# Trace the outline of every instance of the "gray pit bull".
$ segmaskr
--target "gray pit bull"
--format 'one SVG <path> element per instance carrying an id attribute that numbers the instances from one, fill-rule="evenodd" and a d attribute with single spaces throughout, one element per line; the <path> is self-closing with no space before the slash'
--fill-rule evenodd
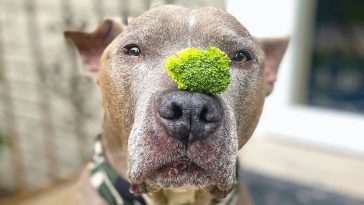
<path id="1" fill-rule="evenodd" d="M 129 204 L 168 205 L 249 204 L 250 202 L 243 183 L 237 182 L 237 152 L 247 141 L 253 133 L 261 113 L 265 98 L 272 90 L 278 66 L 289 42 L 287 38 L 267 39 L 257 39 L 251 36 L 246 28 L 231 15 L 222 10 L 211 8 L 203 8 L 194 10 L 178 6 L 167 5 L 156 7 L 133 19 L 127 27 L 113 20 L 104 20 L 93 33 L 67 31 L 64 35 L 73 42 L 79 50 L 84 64 L 83 73 L 96 81 L 101 91 L 105 113 L 102 136 L 100 140 L 103 151 L 104 162 L 116 173 L 118 178 L 123 179 L 129 183 L 132 195 L 142 195 L 143 200 L 129 203 L 121 201 L 108 202 L 93 186 L 92 173 L 87 169 L 81 177 L 79 184 L 78 204 L 87 205 Z M 168 75 L 164 67 L 165 58 L 185 48 L 193 47 L 203 49 L 210 46 L 218 47 L 230 57 L 231 82 L 227 90 L 216 96 L 195 92 L 179 91 L 176 84 Z M 112 188 L 110 192 L 115 195 L 116 189 Z"/>

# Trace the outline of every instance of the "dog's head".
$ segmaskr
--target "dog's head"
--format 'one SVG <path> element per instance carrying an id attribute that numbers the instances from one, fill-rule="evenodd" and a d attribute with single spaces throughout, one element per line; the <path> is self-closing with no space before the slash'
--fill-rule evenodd
<path id="1" fill-rule="evenodd" d="M 207 190 L 219 196 L 224 196 L 231 190 L 236 181 L 236 160 L 238 151 L 250 137 L 256 126 L 263 106 L 265 96 L 271 92 L 277 68 L 287 45 L 287 39 L 258 40 L 252 37 L 247 30 L 233 17 L 224 11 L 213 8 L 205 8 L 194 10 L 176 6 L 159 6 L 134 19 L 126 29 L 113 20 L 105 20 L 94 33 L 66 32 L 66 36 L 72 40 L 78 48 L 85 63 L 84 72 L 97 80 L 102 92 L 105 114 L 105 123 L 121 143 L 119 153 L 128 156 L 128 176 L 134 192 L 140 193 L 153 192 L 165 188 L 185 189 L 190 188 Z M 172 55 L 178 51 L 190 47 L 204 49 L 210 46 L 218 47 L 231 58 L 230 68 L 231 82 L 227 90 L 221 94 L 214 96 L 196 92 L 179 91 L 176 85 L 168 75 L 164 67 L 166 57 Z"/>

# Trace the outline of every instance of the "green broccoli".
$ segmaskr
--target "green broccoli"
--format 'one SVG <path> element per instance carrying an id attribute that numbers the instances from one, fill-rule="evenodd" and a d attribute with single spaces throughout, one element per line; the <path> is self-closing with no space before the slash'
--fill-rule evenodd
<path id="1" fill-rule="evenodd" d="M 165 65 L 168 74 L 177 84 L 179 89 L 184 90 L 188 90 L 192 92 L 200 92 L 215 95 L 224 92 L 227 88 L 230 82 L 230 70 L 229 66 L 230 60 L 226 54 L 218 48 L 214 47 L 209 47 L 205 50 L 202 50 L 194 48 L 187 48 L 180 51 L 173 55 L 166 58 Z"/>

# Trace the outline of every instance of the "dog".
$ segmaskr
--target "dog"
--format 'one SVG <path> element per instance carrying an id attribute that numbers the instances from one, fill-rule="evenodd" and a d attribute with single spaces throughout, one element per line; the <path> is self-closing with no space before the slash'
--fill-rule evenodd
<path id="1" fill-rule="evenodd" d="M 231 15 L 222 10 L 210 7 L 206 7 L 195 10 L 173 5 L 166 5 L 153 8 L 131 21 L 127 27 L 114 20 L 104 20 L 94 32 L 65 31 L 65 37 L 71 40 L 80 53 L 83 64 L 82 73 L 96 81 L 101 91 L 105 114 L 102 133 L 95 145 L 95 153 L 92 164 L 83 173 L 79 181 L 78 205 L 130 204 L 171 205 L 251 204 L 245 185 L 237 176 L 237 154 L 253 133 L 259 119 L 266 96 L 271 93 L 276 77 L 277 70 L 288 44 L 288 38 L 259 39 L 253 37 L 243 25 Z M 204 49 L 210 46 L 217 47 L 226 53 L 231 60 L 230 65 L 231 82 L 226 91 L 215 96 L 197 92 L 181 91 L 173 80 L 168 76 L 164 66 L 165 59 L 180 50 L 191 47 Z"/>

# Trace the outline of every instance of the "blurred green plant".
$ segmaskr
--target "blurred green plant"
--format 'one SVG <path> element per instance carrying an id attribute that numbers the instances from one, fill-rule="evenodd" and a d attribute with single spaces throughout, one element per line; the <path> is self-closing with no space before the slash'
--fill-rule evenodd
<path id="1" fill-rule="evenodd" d="M 0 132 L 0 150 L 5 146 L 8 144 L 4 135 Z"/>

